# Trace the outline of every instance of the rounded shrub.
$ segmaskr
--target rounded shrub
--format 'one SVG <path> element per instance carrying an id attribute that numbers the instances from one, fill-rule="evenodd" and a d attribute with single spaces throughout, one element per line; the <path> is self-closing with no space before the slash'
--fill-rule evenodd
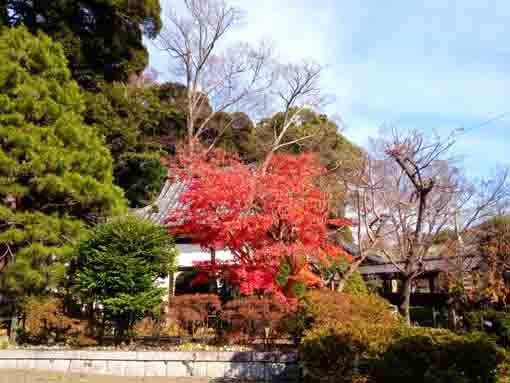
<path id="1" fill-rule="evenodd" d="M 449 331 L 420 328 L 406 328 L 399 335 L 383 355 L 381 359 L 373 364 L 372 375 L 376 382 L 409 383 L 469 383 L 482 382 L 487 383 L 498 382 L 505 359 L 505 353 L 492 340 L 477 336 L 464 336 L 455 334 Z"/>

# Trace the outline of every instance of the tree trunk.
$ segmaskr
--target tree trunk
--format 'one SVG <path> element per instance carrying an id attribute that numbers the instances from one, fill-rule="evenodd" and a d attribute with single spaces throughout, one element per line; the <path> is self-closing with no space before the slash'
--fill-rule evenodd
<path id="1" fill-rule="evenodd" d="M 265 175 L 271 161 L 274 155 L 274 150 L 272 150 L 268 153 L 267 153 L 266 157 L 261 168 L 261 174 L 264 175 Z"/>
<path id="2" fill-rule="evenodd" d="M 17 335 L 18 327 L 18 315 L 16 311 L 14 311 L 12 316 L 11 319 L 9 331 L 9 341 L 12 345 L 16 344 Z"/>
<path id="3" fill-rule="evenodd" d="M 191 154 L 192 150 L 193 152 L 194 136 L 194 122 L 191 116 L 192 111 L 188 110 L 187 122 L 188 148 Z"/>
<path id="4" fill-rule="evenodd" d="M 346 270 L 344 272 L 340 273 L 340 278 L 337 286 L 336 287 L 336 291 L 338 292 L 342 292 L 347 282 L 358 269 L 360 265 L 366 257 L 365 255 L 365 257 L 361 257 L 359 258 L 355 261 L 350 263 Z"/>
<path id="5" fill-rule="evenodd" d="M 404 278 L 403 282 L 403 286 L 401 296 L 402 300 L 399 311 L 404 318 L 407 324 L 410 324 L 410 304 L 412 284 L 413 280 L 411 277 L 408 276 Z"/>

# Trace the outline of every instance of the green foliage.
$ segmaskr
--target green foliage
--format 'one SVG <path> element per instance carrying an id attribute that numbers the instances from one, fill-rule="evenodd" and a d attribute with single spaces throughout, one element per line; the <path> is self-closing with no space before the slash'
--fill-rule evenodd
<path id="1" fill-rule="evenodd" d="M 284 151 L 295 154 L 310 151 L 318 153 L 322 164 L 328 169 L 332 169 L 341 165 L 345 168 L 350 167 L 352 168 L 357 166 L 362 154 L 362 150 L 354 145 L 339 133 L 339 129 L 336 123 L 323 114 L 318 114 L 311 110 L 306 110 L 300 113 L 299 122 L 290 126 L 286 133 L 282 142 L 288 142 L 308 136 L 313 136 L 308 139 L 299 142 L 282 148 Z M 278 113 L 270 118 L 262 120 L 255 131 L 257 146 L 262 156 L 267 153 L 273 141 L 274 133 L 274 127 L 282 126 L 283 113 Z"/>
<path id="2" fill-rule="evenodd" d="M 14 29 L 4 29 L 0 37 L 0 220 L 2 228 L 0 235 L 0 254 L 16 254 L 15 258 L 1 275 L 0 286 L 4 293 L 21 295 L 41 294 L 57 287 L 64 274 L 66 257 L 71 247 L 84 233 L 88 225 L 105 215 L 114 214 L 125 209 L 121 189 L 113 185 L 111 157 L 100 136 L 94 128 L 84 125 L 81 118 L 84 107 L 82 96 L 76 83 L 71 79 L 62 47 L 43 34 L 34 37 L 24 27 Z"/>
<path id="3" fill-rule="evenodd" d="M 307 297 L 306 307 L 309 314 L 309 325 L 313 327 L 306 332 L 300 347 L 300 354 L 303 362 L 306 378 L 310 382 L 362 382 L 366 380 L 372 360 L 380 357 L 393 341 L 395 331 L 401 324 L 400 318 L 388 310 L 389 305 L 387 301 L 375 295 L 350 295 L 342 293 L 318 290 L 310 293 Z"/>
<path id="4" fill-rule="evenodd" d="M 386 351 L 380 361 L 374 364 L 373 375 L 376 382 L 391 382 L 442 383 L 497 382 L 499 377 L 502 373 L 501 369 L 505 360 L 505 353 L 489 340 L 475 336 L 460 336 L 448 331 L 419 328 L 407 328 L 400 336 Z"/>
<path id="5" fill-rule="evenodd" d="M 510 313 L 494 310 L 489 310 L 485 311 L 475 311 L 464 313 L 464 323 L 468 331 L 480 331 L 490 335 L 495 339 L 498 344 L 506 348 L 510 348 Z"/>
<path id="6" fill-rule="evenodd" d="M 291 271 L 290 265 L 287 261 L 281 262 L 279 273 L 276 278 L 279 285 L 282 286 L 286 286 L 288 282 Z M 293 285 L 294 294 L 298 298 L 303 298 L 307 291 L 307 287 L 303 282 L 298 282 Z"/>
<path id="7" fill-rule="evenodd" d="M 83 87 L 89 89 L 95 88 L 100 81 L 126 81 L 130 75 L 141 72 L 148 64 L 148 53 L 142 42 L 143 35 L 152 38 L 156 36 L 161 27 L 159 0 L 85 0 L 81 1 L 53 0 L 26 1 L 21 0 L 4 0 L 0 5 L 0 25 L 13 26 L 23 24 L 32 32 L 43 31 L 64 46 L 65 54 L 69 61 L 73 77 Z"/>
<path id="8" fill-rule="evenodd" d="M 368 315 L 366 309 L 361 309 L 362 314 L 354 315 L 351 321 L 339 320 L 316 321 L 317 326 L 307 332 L 301 343 L 300 352 L 305 374 L 305 382 L 376 382 L 380 383 L 393 382 L 441 383 L 498 382 L 507 375 L 507 359 L 504 351 L 488 338 L 477 335 L 463 336 L 444 330 L 405 326 L 399 321 L 386 321 L 366 320 L 375 317 Z M 327 305 L 333 311 L 331 302 Z"/>
<path id="9" fill-rule="evenodd" d="M 158 194 L 167 177 L 167 168 L 161 163 L 161 159 L 159 153 L 138 153 L 128 152 L 121 157 L 115 168 L 114 172 L 117 184 L 124 189 L 125 195 L 132 207 L 145 206 L 149 204 Z"/>
<path id="10" fill-rule="evenodd" d="M 356 270 L 346 282 L 342 292 L 352 295 L 359 295 L 368 294 L 368 289 L 360 273 Z M 333 264 L 323 271 L 327 276 L 332 275 L 335 277 L 342 274 L 347 268 L 349 264 L 347 261 L 341 261 Z"/>
<path id="11" fill-rule="evenodd" d="M 356 272 L 348 279 L 344 288 L 344 292 L 348 294 L 355 295 L 359 295 L 368 294 L 368 289 L 360 273 Z"/>
<path id="12" fill-rule="evenodd" d="M 399 326 L 401 322 L 400 318 L 389 310 L 389 303 L 378 296 L 369 294 L 353 295 L 325 290 L 311 290 L 300 304 L 296 314 L 292 316 L 290 333 L 297 339 L 305 335 L 313 338 L 317 335 L 314 331 L 337 330 L 350 331 L 349 336 L 355 336 L 370 344 L 371 353 L 386 345 L 394 329 Z M 342 340 L 345 334 L 341 334 Z"/>
<path id="13" fill-rule="evenodd" d="M 114 324 L 120 335 L 131 329 L 135 321 L 141 318 L 145 313 L 158 311 L 165 290 L 154 286 L 158 278 L 165 277 L 173 268 L 176 253 L 172 239 L 163 227 L 135 217 L 124 217 L 96 226 L 89 238 L 81 242 L 77 249 L 76 259 L 70 270 L 69 284 L 85 303 L 101 303 L 104 307 L 104 318 Z"/>
<path id="14" fill-rule="evenodd" d="M 305 381 L 312 383 L 318 382 L 333 383 L 340 383 L 363 382 L 367 380 L 373 360 L 379 358 L 389 346 L 392 340 L 393 329 L 375 324 L 360 323 L 353 327 L 341 328 L 343 327 L 320 326 L 307 332 L 301 343 L 300 354 L 304 369 Z"/>
<path id="15" fill-rule="evenodd" d="M 164 97 L 168 97 L 168 91 L 161 90 L 162 86 L 150 84 L 126 84 L 117 82 L 110 84 L 106 84 L 101 87 L 101 93 L 89 93 L 87 99 L 86 122 L 95 126 L 103 134 L 114 159 L 114 170 L 115 182 L 123 188 L 132 208 L 145 206 L 153 200 L 160 191 L 167 172 L 166 168 L 161 162 L 161 158 L 171 151 L 167 142 L 175 143 L 180 136 L 181 132 L 180 122 L 183 117 L 179 113 L 173 104 L 169 104 Z"/>

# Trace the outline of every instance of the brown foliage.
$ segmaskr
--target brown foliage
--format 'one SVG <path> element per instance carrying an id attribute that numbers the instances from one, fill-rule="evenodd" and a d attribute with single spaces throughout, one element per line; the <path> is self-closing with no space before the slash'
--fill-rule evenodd
<path id="1" fill-rule="evenodd" d="M 393 327 L 399 323 L 400 319 L 389 310 L 389 303 L 379 296 L 367 294 L 359 296 L 340 293 L 328 290 L 312 290 L 306 297 L 305 303 L 312 320 L 316 325 L 337 326 L 345 326 L 362 322 L 381 325 L 385 327 Z"/>
<path id="2" fill-rule="evenodd" d="M 220 315 L 222 319 L 226 321 L 230 324 L 229 331 L 232 335 L 236 333 L 251 336 L 265 336 L 265 328 L 269 328 L 270 332 L 274 332 L 280 330 L 280 321 L 293 309 L 289 305 L 274 298 L 264 298 L 248 297 L 246 298 L 236 299 L 229 302 L 225 305 Z"/>
<path id="3" fill-rule="evenodd" d="M 30 343 L 55 343 L 62 342 L 78 346 L 96 345 L 96 341 L 87 335 L 86 323 L 78 319 L 71 318 L 64 313 L 62 301 L 57 298 L 29 298 L 25 305 L 25 310 L 26 314 L 25 321 L 26 341 Z"/>
<path id="4" fill-rule="evenodd" d="M 194 336 L 197 327 L 207 327 L 207 320 L 210 314 L 221 311 L 221 303 L 219 297 L 214 294 L 187 294 L 174 297 L 169 303 L 168 308 L 168 321 L 174 320 L 179 324 L 181 328 L 186 328 Z"/>

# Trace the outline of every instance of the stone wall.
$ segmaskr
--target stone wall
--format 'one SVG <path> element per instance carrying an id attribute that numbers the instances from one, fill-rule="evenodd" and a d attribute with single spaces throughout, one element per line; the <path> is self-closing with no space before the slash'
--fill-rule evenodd
<path id="1" fill-rule="evenodd" d="M 256 352 L 123 352 L 97 351 L 0 351 L 0 369 L 34 369 L 68 373 L 80 373 L 104 375 L 131 376 L 187 377 L 192 376 L 215 378 L 251 378 L 268 381 L 295 381 L 299 376 L 299 369 L 296 354 L 287 354 Z"/>

